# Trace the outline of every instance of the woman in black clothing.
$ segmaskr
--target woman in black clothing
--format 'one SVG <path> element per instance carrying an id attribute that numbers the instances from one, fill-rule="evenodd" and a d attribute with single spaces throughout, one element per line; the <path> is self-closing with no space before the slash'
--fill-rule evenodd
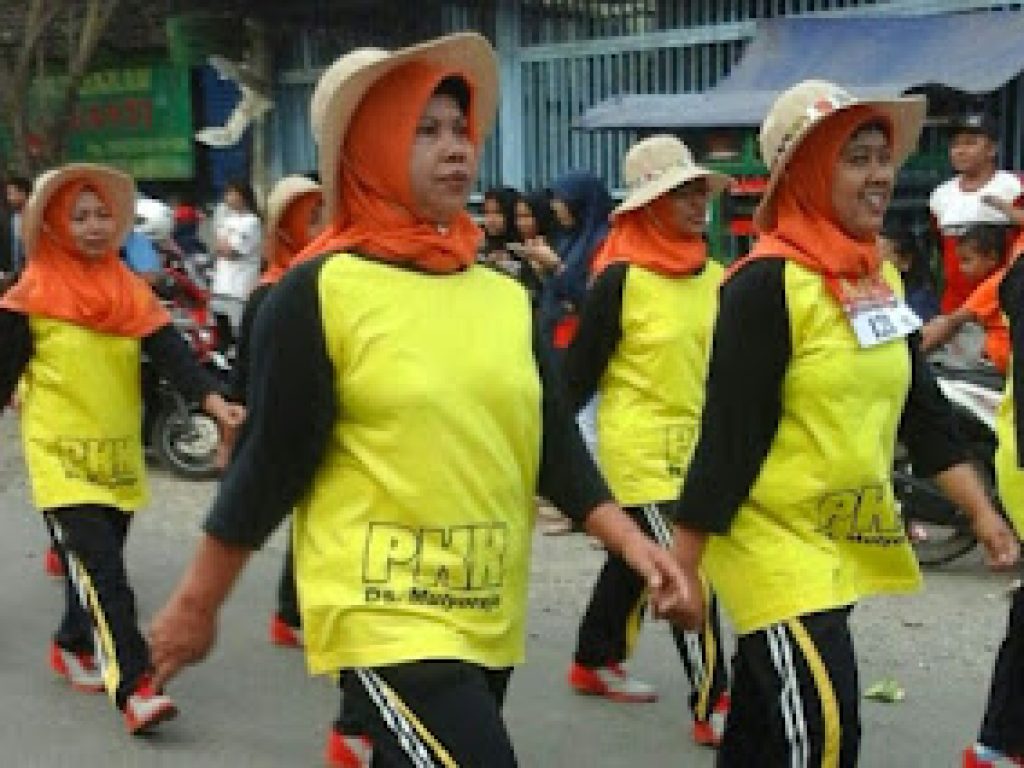
<path id="1" fill-rule="evenodd" d="M 303 176 L 290 176 L 282 179 L 275 185 L 267 199 L 267 223 L 264 240 L 268 266 L 259 283 L 247 300 L 241 323 L 232 389 L 237 402 L 246 403 L 250 364 L 250 349 L 253 325 L 259 309 L 271 290 L 323 228 L 323 197 L 320 185 Z M 277 609 L 271 617 L 269 628 L 269 639 L 274 645 L 297 648 L 303 644 L 295 581 L 292 542 L 289 534 L 278 587 Z M 233 438 L 224 442 L 225 456 L 232 451 Z"/>

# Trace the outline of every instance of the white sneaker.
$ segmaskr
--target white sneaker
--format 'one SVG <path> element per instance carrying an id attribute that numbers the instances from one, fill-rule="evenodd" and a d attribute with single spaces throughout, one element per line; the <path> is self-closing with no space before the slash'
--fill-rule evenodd
<path id="1" fill-rule="evenodd" d="M 162 722 L 172 719 L 178 714 L 178 709 L 170 697 L 163 693 L 154 690 L 148 679 L 143 679 L 134 693 L 129 696 L 124 708 L 124 718 L 126 729 L 133 735 L 138 735 L 146 733 Z"/>
<path id="2" fill-rule="evenodd" d="M 102 675 L 91 654 L 68 651 L 62 648 L 55 642 L 51 642 L 49 659 L 51 668 L 54 672 L 68 680 L 73 689 L 83 692 L 94 693 L 103 692 L 105 688 Z"/>
<path id="3" fill-rule="evenodd" d="M 614 701 L 626 703 L 647 703 L 657 701 L 658 695 L 654 687 L 649 684 L 631 676 L 618 664 L 614 664 L 593 668 L 583 666 L 573 662 L 568 677 L 569 684 L 579 693 L 603 696 Z"/>

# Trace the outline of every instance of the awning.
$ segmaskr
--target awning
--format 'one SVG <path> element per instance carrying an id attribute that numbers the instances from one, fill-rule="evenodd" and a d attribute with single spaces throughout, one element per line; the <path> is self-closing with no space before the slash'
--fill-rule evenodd
<path id="1" fill-rule="evenodd" d="M 812 78 L 834 81 L 865 97 L 900 94 L 915 87 L 941 85 L 968 93 L 986 93 L 997 89 L 1024 70 L 1024 11 L 994 11 L 909 17 L 893 16 L 803 18 L 788 17 L 759 21 L 756 34 L 732 72 L 717 87 L 700 94 L 656 95 L 624 95 L 610 99 L 585 112 L 575 124 L 582 128 L 668 128 L 750 126 L 759 124 L 779 92 L 801 80 Z"/>

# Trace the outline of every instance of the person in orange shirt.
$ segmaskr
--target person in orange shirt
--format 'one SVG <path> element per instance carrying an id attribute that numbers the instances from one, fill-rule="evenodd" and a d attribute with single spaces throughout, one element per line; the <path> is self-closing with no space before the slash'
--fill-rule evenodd
<path id="1" fill-rule="evenodd" d="M 998 290 L 1006 270 L 1004 259 L 1006 237 L 1004 226 L 979 224 L 971 227 L 958 238 L 956 249 L 962 273 L 969 279 L 980 282 L 960 308 L 948 314 L 937 316 L 922 328 L 922 350 L 928 352 L 947 342 L 968 322 L 976 322 L 984 328 L 984 355 L 1002 374 L 1006 373 L 1010 349 L 1009 331 L 999 307 Z"/>

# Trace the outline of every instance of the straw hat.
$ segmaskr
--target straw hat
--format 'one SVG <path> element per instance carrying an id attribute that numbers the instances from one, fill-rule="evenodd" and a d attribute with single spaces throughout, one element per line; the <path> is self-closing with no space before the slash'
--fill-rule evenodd
<path id="1" fill-rule="evenodd" d="M 22 236 L 26 254 L 30 255 L 35 249 L 42 230 L 44 212 L 53 195 L 63 186 L 78 179 L 85 179 L 96 185 L 110 205 L 115 225 L 114 241 L 120 245 L 134 225 L 134 207 L 136 195 L 135 183 L 131 176 L 107 166 L 88 163 L 72 163 L 45 172 L 36 179 L 22 216 Z"/>
<path id="2" fill-rule="evenodd" d="M 623 166 L 623 177 L 627 187 L 627 195 L 624 201 L 612 212 L 612 216 L 642 207 L 667 192 L 694 179 L 706 178 L 712 195 L 720 194 L 733 180 L 728 176 L 697 165 L 690 151 L 683 142 L 674 136 L 662 134 L 649 137 L 634 144 L 625 155 Z"/>
<path id="3" fill-rule="evenodd" d="M 893 126 L 892 147 L 894 163 L 899 167 L 914 150 L 926 116 L 927 104 L 924 96 L 895 97 L 886 99 L 860 99 L 848 91 L 830 82 L 808 79 L 788 89 L 777 98 L 761 126 L 759 137 L 761 155 L 770 172 L 768 183 L 754 216 L 755 223 L 760 229 L 770 228 L 772 223 L 774 194 L 793 153 L 810 132 L 828 116 L 856 106 L 868 106 L 885 116 Z"/>
<path id="4" fill-rule="evenodd" d="M 309 193 L 318 193 L 322 191 L 321 185 L 304 176 L 298 175 L 292 175 L 280 179 L 275 185 L 268 196 L 266 206 L 267 213 L 266 230 L 271 237 L 277 229 L 281 219 L 290 204 L 299 197 Z"/>
<path id="5" fill-rule="evenodd" d="M 341 57 L 323 73 L 315 88 L 311 103 L 311 123 L 319 154 L 319 174 L 323 184 L 327 217 L 333 219 L 338 198 L 338 173 L 343 142 L 351 118 L 363 97 L 373 84 L 395 68 L 416 61 L 427 62 L 449 70 L 465 73 L 474 88 L 476 127 L 477 133 L 482 140 L 489 131 L 495 118 L 498 94 L 498 65 L 494 51 L 487 39 L 478 33 L 467 32 L 454 34 L 391 52 L 374 48 L 357 49 Z"/>

